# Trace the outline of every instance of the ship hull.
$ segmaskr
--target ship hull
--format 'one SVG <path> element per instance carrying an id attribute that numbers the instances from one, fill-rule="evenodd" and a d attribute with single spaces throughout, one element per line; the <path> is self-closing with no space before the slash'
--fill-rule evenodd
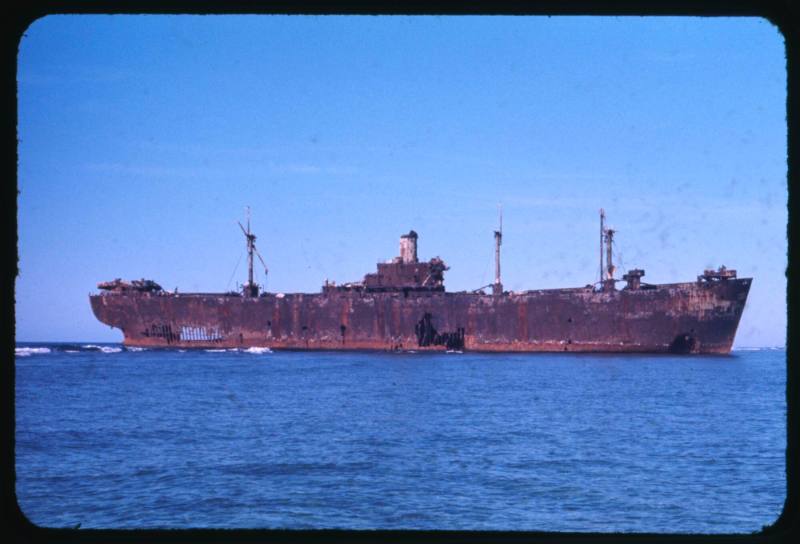
<path id="1" fill-rule="evenodd" d="M 231 348 L 264 347 L 297 350 L 391 350 L 416 351 L 459 350 L 485 352 L 627 352 L 668 353 L 729 353 L 752 281 L 748 278 L 713 282 L 697 282 L 659 285 L 644 289 L 597 292 L 590 289 L 557 289 L 495 295 L 464 293 L 334 291 L 317 294 L 267 294 L 253 298 L 218 294 L 110 293 L 89 296 L 92 308 L 98 320 L 123 331 L 125 346 L 193 348 Z"/>

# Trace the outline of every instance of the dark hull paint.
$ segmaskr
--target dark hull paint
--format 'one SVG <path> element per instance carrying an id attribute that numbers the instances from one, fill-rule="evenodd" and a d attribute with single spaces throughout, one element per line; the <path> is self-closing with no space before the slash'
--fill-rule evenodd
<path id="1" fill-rule="evenodd" d="M 650 289 L 595 292 L 590 289 L 559 289 L 488 295 L 468 293 L 334 292 L 315 294 L 266 294 L 257 298 L 225 296 L 221 294 L 111 293 L 90 296 L 92 308 L 99 321 L 123 330 L 125 346 L 199 348 L 225 348 L 268 347 L 274 349 L 317 350 L 459 350 L 497 352 L 564 352 L 729 353 L 751 284 L 751 278 L 720 281 L 667 284 Z"/>

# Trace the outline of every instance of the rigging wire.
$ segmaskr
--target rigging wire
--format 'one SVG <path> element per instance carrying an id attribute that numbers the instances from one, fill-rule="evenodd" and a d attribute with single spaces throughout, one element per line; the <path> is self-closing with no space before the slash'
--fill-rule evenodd
<path id="1" fill-rule="evenodd" d="M 491 284 L 484 285 L 486 278 L 486 276 L 492 267 L 494 256 L 494 249 L 492 249 L 492 252 L 488 258 L 487 262 L 482 274 L 480 283 L 482 286 L 475 291 L 491 286 Z"/>
<path id="2" fill-rule="evenodd" d="M 625 270 L 625 266 L 623 256 L 621 252 L 617 251 L 617 244 L 615 240 L 612 240 L 612 250 L 613 254 L 617 257 L 619 263 L 619 267 L 618 268 L 623 271 Z"/>
<path id="3" fill-rule="evenodd" d="M 240 253 L 239 259 L 238 259 L 235 267 L 230 277 L 226 287 L 226 291 L 228 291 L 230 287 L 230 284 L 237 271 L 243 255 L 243 253 Z"/>
<path id="4" fill-rule="evenodd" d="M 268 273 L 266 273 L 266 267 L 265 269 L 265 273 L 263 273 L 263 282 L 262 279 L 262 274 L 258 268 L 254 268 L 254 274 L 256 283 L 260 285 L 262 293 L 267 291 Z M 262 263 L 263 265 L 263 258 Z M 256 252 L 257 254 L 257 249 Z M 259 256 L 260 259 L 260 255 Z"/>

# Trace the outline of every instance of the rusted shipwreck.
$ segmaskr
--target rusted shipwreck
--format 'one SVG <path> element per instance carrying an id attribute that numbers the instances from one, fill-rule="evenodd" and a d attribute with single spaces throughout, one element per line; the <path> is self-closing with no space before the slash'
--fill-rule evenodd
<path id="1" fill-rule="evenodd" d="M 320 293 L 263 293 L 253 279 L 254 254 L 263 262 L 255 247 L 256 236 L 241 224 L 248 250 L 248 280 L 240 292 L 216 293 L 169 293 L 152 280 L 99 282 L 101 293 L 89 295 L 93 312 L 100 321 L 123 331 L 125 346 L 231 348 L 263 347 L 300 350 L 459 350 L 498 352 L 624 352 L 729 353 L 753 279 L 736 277 L 735 269 L 706 270 L 693 282 L 658 284 L 643 283 L 644 270 L 634 269 L 615 279 L 612 246 L 615 230 L 605 227 L 605 214 L 600 210 L 600 280 L 584 287 L 510 292 L 503 289 L 500 273 L 501 226 L 495 233 L 495 282 L 476 291 L 446 292 L 444 284 L 445 263 L 438 257 L 422 262 L 417 257 L 417 234 L 413 231 L 400 237 L 400 256 L 377 265 L 377 271 L 366 275 L 362 281 L 338 285 L 326 280 Z"/>

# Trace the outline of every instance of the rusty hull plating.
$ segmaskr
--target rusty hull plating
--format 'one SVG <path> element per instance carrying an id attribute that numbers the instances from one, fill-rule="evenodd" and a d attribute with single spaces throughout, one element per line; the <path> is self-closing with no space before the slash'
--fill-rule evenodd
<path id="1" fill-rule="evenodd" d="M 497 277 L 490 295 L 482 291 L 446 293 L 444 286 L 445 263 L 437 257 L 421 263 L 417 257 L 417 234 L 413 231 L 401 237 L 400 255 L 387 263 L 379 263 L 377 273 L 367 274 L 362 281 L 339 285 L 326 281 L 320 293 L 259 293 L 251 278 L 240 293 L 168 293 L 150 280 L 127 282 L 119 280 L 97 284 L 105 292 L 89 296 L 93 312 L 100 321 L 123 331 L 125 346 L 191 348 L 232 348 L 261 347 L 302 350 L 461 350 L 495 352 L 609 352 L 728 353 L 731 348 L 752 280 L 737 277 L 734 269 L 707 270 L 693 282 L 654 285 L 641 282 L 644 270 L 632 269 L 619 280 L 614 280 L 610 250 L 606 256 L 608 266 L 601 265 L 601 282 L 581 288 L 537 290 L 514 293 L 501 291 L 498 249 Z M 615 281 L 626 281 L 624 289 L 615 289 Z M 248 250 L 254 250 L 248 224 Z M 601 233 L 610 244 L 611 232 Z"/>

